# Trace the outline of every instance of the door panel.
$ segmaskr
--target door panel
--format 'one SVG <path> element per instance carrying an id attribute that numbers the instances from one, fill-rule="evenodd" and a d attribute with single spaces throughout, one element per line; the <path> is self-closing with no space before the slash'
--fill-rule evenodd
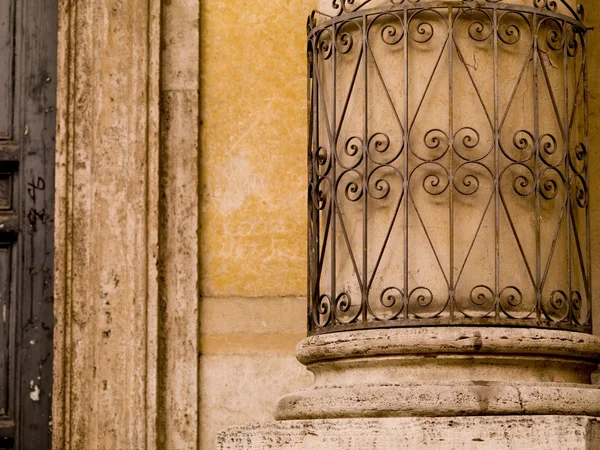
<path id="1" fill-rule="evenodd" d="M 13 272 L 12 251 L 13 245 L 9 242 L 0 242 L 0 416 L 11 419 L 11 412 L 9 396 L 9 388 L 12 383 L 11 379 L 11 368 L 14 364 L 10 349 L 11 345 L 14 340 L 14 327 L 11 320 L 12 293 L 13 281 L 11 276 Z"/>
<path id="2" fill-rule="evenodd" d="M 14 4 L 15 0 L 2 0 L 0 3 L 0 139 L 10 139 L 12 134 L 13 112 L 14 114 L 13 99 L 13 91 L 14 87 L 13 72 L 12 68 L 14 55 Z"/>
<path id="3" fill-rule="evenodd" d="M 45 450 L 51 448 L 52 333 L 53 327 L 54 172 L 56 77 L 57 0 L 0 0 L 0 131 L 0 448 Z"/>

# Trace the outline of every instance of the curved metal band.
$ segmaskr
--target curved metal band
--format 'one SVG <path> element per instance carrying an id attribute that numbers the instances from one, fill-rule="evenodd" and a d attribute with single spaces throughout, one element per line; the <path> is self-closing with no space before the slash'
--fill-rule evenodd
<path id="1" fill-rule="evenodd" d="M 583 6 L 578 4 L 578 11 L 575 11 L 571 5 L 565 0 L 559 0 L 558 4 L 556 0 L 532 0 L 534 7 L 554 12 L 558 9 L 559 4 L 563 6 L 571 13 L 574 18 L 579 20 L 583 14 Z M 338 11 L 336 17 L 344 13 L 353 13 L 361 10 L 372 2 L 372 0 L 363 0 L 361 4 L 355 5 L 355 0 L 332 0 L 332 7 Z M 400 5 L 421 4 L 421 0 L 389 0 L 391 5 Z M 474 3 L 477 7 L 480 3 L 473 0 L 455 0 L 461 3 L 468 4 L 471 8 Z M 498 4 L 502 4 L 503 0 L 485 0 L 486 3 Z"/>
<path id="2" fill-rule="evenodd" d="M 337 23 L 361 17 L 366 14 L 378 14 L 390 12 L 397 12 L 406 10 L 416 12 L 429 9 L 447 8 L 472 9 L 493 9 L 534 14 L 561 20 L 586 30 L 583 20 L 583 6 L 579 6 L 579 14 L 564 0 L 559 0 L 568 9 L 573 17 L 556 12 L 543 6 L 531 6 L 502 3 L 502 0 L 495 1 L 491 0 L 476 1 L 462 0 L 445 1 L 435 0 L 419 0 L 415 2 L 402 0 L 398 4 L 397 0 L 390 0 L 391 5 L 367 9 L 362 8 L 372 1 L 368 0 L 352 10 L 344 10 L 343 5 L 339 15 L 332 16 L 316 10 L 309 16 L 307 28 L 309 37 Z M 532 0 L 536 3 L 545 3 L 542 1 Z M 345 5 L 350 0 L 342 0 Z M 319 16 L 326 20 L 318 20 Z"/>

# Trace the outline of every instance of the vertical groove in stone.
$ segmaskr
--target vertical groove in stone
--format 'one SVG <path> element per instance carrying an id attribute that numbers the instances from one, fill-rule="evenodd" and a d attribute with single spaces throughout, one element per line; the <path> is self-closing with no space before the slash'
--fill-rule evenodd
<path id="1" fill-rule="evenodd" d="M 159 448 L 194 448 L 197 444 L 199 431 L 198 412 L 198 298 L 198 235 L 199 231 L 198 178 L 199 154 L 198 143 L 199 127 L 198 89 L 199 77 L 198 69 L 199 51 L 199 4 L 185 0 L 175 0 L 164 5 L 162 10 L 161 89 L 161 119 L 160 123 L 161 147 L 159 166 L 159 266 L 158 388 L 157 442 Z"/>
<path id="2" fill-rule="evenodd" d="M 146 175 L 149 182 L 146 186 L 145 196 L 147 212 L 145 230 L 148 240 L 146 248 L 146 271 L 145 296 L 147 300 L 145 321 L 146 331 L 145 363 L 146 367 L 145 400 L 145 422 L 141 431 L 145 436 L 145 450 L 155 449 L 157 440 L 156 431 L 157 405 L 157 370 L 158 344 L 157 340 L 158 332 L 158 267 L 159 187 L 159 178 L 158 174 L 160 149 L 160 70 L 161 64 L 160 53 L 161 31 L 162 26 L 161 15 L 161 0 L 147 0 L 148 8 L 148 31 L 146 44 L 149 49 L 147 88 L 148 101 L 149 107 L 147 111 L 147 160 Z"/>

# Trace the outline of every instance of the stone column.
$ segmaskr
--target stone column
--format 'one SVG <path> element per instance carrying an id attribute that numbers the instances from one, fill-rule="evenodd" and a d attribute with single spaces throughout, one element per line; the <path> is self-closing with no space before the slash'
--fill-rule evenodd
<path id="1" fill-rule="evenodd" d="M 450 449 L 468 448 L 489 449 L 590 449 L 597 448 L 600 436 L 600 389 L 592 383 L 592 373 L 597 370 L 600 359 L 600 339 L 582 331 L 590 331 L 586 319 L 578 320 L 589 315 L 588 309 L 580 316 L 582 309 L 574 294 L 577 289 L 569 292 L 561 303 L 562 294 L 556 290 L 547 298 L 545 293 L 533 288 L 531 294 L 514 289 L 523 295 L 521 299 L 513 293 L 504 297 L 502 292 L 507 292 L 506 284 L 523 285 L 527 275 L 518 265 L 519 260 L 512 254 L 497 255 L 498 250 L 486 254 L 486 250 L 475 250 L 477 264 L 468 269 L 468 277 L 477 285 L 477 279 L 494 279 L 494 267 L 501 266 L 510 268 L 504 275 L 509 282 L 499 280 L 496 272 L 495 286 L 479 285 L 480 292 L 471 291 L 471 309 L 460 309 L 468 313 L 457 319 L 456 311 L 441 309 L 437 316 L 426 309 L 433 302 L 434 292 L 429 300 L 422 295 L 411 297 L 419 289 L 419 282 L 410 287 L 413 280 L 418 278 L 432 284 L 432 273 L 444 264 L 445 258 L 452 259 L 452 252 L 442 245 L 437 262 L 422 256 L 434 242 L 438 244 L 447 236 L 443 217 L 432 214 L 429 218 L 432 229 L 430 237 L 412 240 L 407 253 L 409 260 L 422 262 L 409 268 L 407 272 L 412 280 L 392 289 L 382 285 L 380 310 L 365 307 L 371 300 L 365 292 L 364 285 L 353 278 L 359 278 L 360 254 L 354 258 L 350 255 L 345 259 L 340 256 L 337 264 L 321 265 L 330 255 L 321 252 L 325 241 L 321 226 L 329 221 L 325 219 L 312 232 L 318 234 L 320 238 L 312 248 L 316 254 L 312 275 L 320 278 L 322 271 L 327 275 L 324 280 L 317 282 L 315 292 L 310 292 L 312 305 L 309 318 L 312 335 L 298 344 L 297 357 L 316 377 L 311 388 L 284 396 L 277 405 L 276 417 L 280 422 L 230 429 L 220 434 L 216 444 L 220 450 L 269 448 L 288 449 L 310 448 L 315 449 L 411 449 L 424 447 Z M 364 116 L 381 128 L 392 128 L 393 112 L 382 114 L 383 108 L 396 101 L 408 92 L 428 89 L 429 80 L 425 76 L 421 86 L 402 85 L 399 80 L 406 71 L 398 61 L 402 51 L 398 49 L 395 57 L 381 63 L 377 71 L 362 66 L 348 56 L 344 62 L 343 55 L 361 54 L 360 38 L 376 27 L 355 31 L 352 17 L 361 19 L 360 4 L 368 4 L 364 9 L 378 8 L 385 20 L 377 30 L 386 44 L 393 46 L 403 38 L 408 40 L 407 32 L 402 36 L 399 27 L 390 27 L 389 23 L 403 25 L 409 16 L 400 12 L 395 16 L 388 14 L 384 7 L 396 12 L 402 9 L 403 1 L 376 0 L 364 2 L 336 1 L 320 1 L 320 12 L 336 17 L 341 7 L 346 7 L 349 21 L 339 21 L 339 35 L 334 35 L 314 45 L 316 58 L 317 53 L 328 55 L 330 51 L 339 56 L 335 63 L 324 63 L 312 73 L 321 78 L 312 82 L 325 86 L 313 98 L 325 105 L 314 124 L 317 143 L 337 141 L 336 126 L 342 122 L 335 108 L 348 116 L 346 122 L 351 130 L 346 137 L 341 127 L 339 142 L 355 143 L 336 150 L 341 172 L 352 173 L 353 160 L 362 150 L 372 161 L 376 150 L 383 155 L 395 138 L 402 142 L 402 133 L 387 132 L 388 142 L 381 137 L 380 144 L 367 138 L 380 128 L 369 131 Z M 532 81 L 538 76 L 539 83 L 561 83 L 557 77 L 565 77 L 562 82 L 569 94 L 552 98 L 536 93 L 529 87 L 516 91 L 520 101 L 514 116 L 505 120 L 512 134 L 521 128 L 528 130 L 532 114 L 540 118 L 531 124 L 533 138 L 528 145 L 526 138 L 513 140 L 516 150 L 528 149 L 537 153 L 538 161 L 531 174 L 536 173 L 530 181 L 518 176 L 514 186 L 516 190 L 525 188 L 535 181 L 535 189 L 552 200 L 551 182 L 545 183 L 542 177 L 542 160 L 546 158 L 545 166 L 557 168 L 559 163 L 547 163 L 559 147 L 546 146 L 543 138 L 559 133 L 563 142 L 563 155 L 571 152 L 574 147 L 569 144 L 569 139 L 554 122 L 555 104 L 563 108 L 577 89 L 577 81 L 570 82 L 571 68 L 558 65 L 560 75 L 550 72 L 552 57 L 549 50 L 533 57 L 536 65 L 532 73 Z M 440 135 L 445 134 L 456 152 L 477 150 L 477 145 L 486 138 L 485 133 L 465 139 L 448 132 L 444 125 L 448 121 L 458 124 L 465 120 L 477 121 L 485 119 L 485 112 L 479 111 L 477 102 L 498 105 L 498 110 L 503 109 L 498 93 L 484 91 L 478 100 L 459 79 L 450 89 L 455 89 L 454 111 L 448 112 L 448 99 L 444 95 L 448 88 L 449 69 L 445 68 L 437 82 L 430 81 L 437 96 L 430 100 L 428 122 L 423 131 L 439 126 Z M 539 23 L 548 39 L 540 44 L 560 48 L 566 53 L 558 59 L 565 61 L 573 46 L 561 45 L 557 34 L 552 33 L 553 22 L 538 20 L 538 15 L 558 13 L 568 15 L 575 5 L 541 1 L 519 0 L 506 0 L 487 4 L 464 2 L 466 11 L 472 6 L 476 15 L 478 6 L 488 7 L 490 23 L 498 23 L 495 8 L 527 8 L 534 24 Z M 372 250 L 361 237 L 360 221 L 367 221 L 372 227 L 368 230 L 376 236 L 386 235 L 387 226 L 382 227 L 380 223 L 390 213 L 371 205 L 368 214 L 352 214 L 360 210 L 340 205 L 341 201 L 333 204 L 332 210 L 343 208 L 337 214 L 347 219 L 346 228 L 332 239 L 337 245 L 352 248 L 353 244 L 367 254 Z M 355 202 L 369 194 L 385 192 L 391 186 L 402 186 L 394 173 L 371 187 L 362 187 L 360 178 L 367 179 L 368 165 L 362 166 L 362 159 L 355 167 L 362 167 L 355 171 L 356 176 L 338 190 L 338 199 L 345 193 L 349 202 Z M 434 51 L 435 41 L 427 44 L 431 17 L 436 15 L 430 13 L 430 19 L 414 20 L 413 38 L 418 39 L 421 35 L 425 50 L 417 56 L 413 53 L 408 69 L 415 80 L 432 60 L 434 64 L 438 54 Z M 521 204 L 514 212 L 513 220 L 531 225 L 531 229 L 523 232 L 520 252 L 524 254 L 539 252 L 539 231 L 535 231 L 535 210 Z M 456 64 L 464 63 L 466 72 L 473 78 L 489 75 L 493 79 L 495 67 L 478 49 L 467 55 L 462 54 L 455 59 Z M 345 102 L 348 86 L 360 85 L 363 76 L 378 79 L 378 70 L 380 79 L 386 77 L 391 89 L 386 93 L 370 94 L 376 99 L 367 105 L 367 90 L 358 88 L 357 99 Z M 550 284 L 575 286 L 577 282 L 567 278 L 572 262 L 567 262 L 570 257 L 565 250 L 560 250 L 562 264 L 549 261 Z M 525 46 L 504 55 L 508 69 L 498 77 L 499 91 L 510 84 L 513 69 L 521 70 L 523 51 L 526 57 L 529 46 Z M 327 175 L 318 174 L 323 179 L 329 177 L 336 190 L 340 180 L 329 174 L 328 161 L 334 159 L 327 150 L 313 144 L 315 166 Z M 383 256 L 382 261 L 382 276 L 400 273 L 405 261 Z M 475 26 L 462 29 L 472 33 L 471 39 L 480 43 L 488 38 L 483 18 L 474 20 Z M 458 307 L 463 305 L 461 295 L 452 282 L 447 280 L 441 283 L 440 291 L 451 285 L 449 299 Z M 495 149 L 503 139 L 502 127 L 492 120 L 489 140 Z M 511 45 L 516 43 L 517 33 L 508 21 L 505 28 L 499 27 L 498 33 Z M 560 231 L 541 245 L 548 246 L 554 242 L 556 248 L 569 247 L 567 234 L 560 238 Z M 497 315 L 497 321 L 491 320 L 481 307 L 488 302 L 507 315 Z M 415 210 L 407 210 L 407 223 L 410 236 L 418 226 Z M 464 186 L 454 186 L 467 191 L 481 185 L 471 176 L 460 179 Z M 465 226 L 469 227 L 478 218 L 470 204 L 464 211 Z M 330 192 L 313 193 L 313 203 L 332 201 Z M 390 227 L 392 248 L 399 253 L 405 242 L 400 238 L 394 241 L 394 229 Z M 430 150 L 439 150 L 443 138 L 439 136 L 424 145 Z M 444 183 L 441 177 L 433 179 L 430 188 L 441 188 L 435 195 L 442 194 Z M 440 8 L 461 6 L 461 2 L 431 2 Z M 568 326 L 561 315 L 567 304 L 573 321 Z M 546 218 L 557 212 L 550 205 L 545 211 L 538 200 L 538 210 L 543 211 Z M 375 53 L 383 50 L 365 44 L 363 39 L 362 51 Z M 572 131 L 573 141 L 580 139 L 585 142 L 585 132 Z M 405 8 L 417 8 L 428 2 L 406 2 Z M 533 113 L 526 108 L 530 96 L 537 105 Z M 572 226 L 586 224 L 584 217 L 572 219 Z M 576 153 L 572 160 L 575 165 L 585 158 Z M 456 46 L 460 47 L 469 37 L 465 35 L 463 41 L 456 37 Z M 437 208 L 445 201 L 439 200 L 430 204 L 430 208 Z M 341 104 L 326 95 L 341 95 Z M 370 155 L 364 148 L 375 142 L 374 149 Z M 412 136 L 406 139 L 415 151 L 418 143 L 413 143 Z M 491 193 L 499 178 L 492 176 Z M 415 124 L 412 134 L 418 135 L 419 123 Z M 537 317 L 528 313 L 536 309 L 536 302 L 539 313 Z M 374 163 L 373 167 L 384 167 L 390 163 Z M 418 306 L 422 307 L 421 316 L 414 312 Z M 527 197 L 529 190 L 516 193 Z M 336 280 L 328 283 L 332 271 Z M 552 307 L 552 311 L 544 306 L 545 300 Z M 473 75 L 478 68 L 484 74 Z M 531 326 L 527 326 L 526 319 L 532 319 Z M 468 290 L 462 298 L 469 300 Z M 392 73 L 401 74 L 396 78 L 390 77 Z M 315 189 L 320 184 L 312 183 L 311 188 Z M 356 301 L 362 292 L 362 303 Z M 466 148 L 455 150 L 462 143 Z M 410 100 L 405 108 L 411 109 Z M 379 281 L 373 277 L 375 287 Z M 450 176 L 448 183 L 455 182 Z M 460 236 L 455 245 L 460 245 Z M 370 262 L 367 255 L 363 260 Z M 503 166 L 496 166 L 496 172 Z"/>
<path id="2" fill-rule="evenodd" d="M 156 430 L 157 313 L 158 197 L 160 1 L 134 1 L 125 3 L 114 1 L 85 2 L 64 0 L 60 2 L 59 20 L 58 121 L 56 168 L 56 307 L 53 430 L 54 448 L 152 448 Z"/>
<path id="3" fill-rule="evenodd" d="M 198 355 L 197 346 L 198 312 L 197 259 L 198 227 L 197 181 L 198 135 L 198 4 L 174 1 L 163 7 L 155 0 L 99 0 L 93 2 L 66 0 L 60 2 L 58 121 L 56 169 L 56 314 L 53 419 L 54 449 L 109 449 L 198 448 Z"/>

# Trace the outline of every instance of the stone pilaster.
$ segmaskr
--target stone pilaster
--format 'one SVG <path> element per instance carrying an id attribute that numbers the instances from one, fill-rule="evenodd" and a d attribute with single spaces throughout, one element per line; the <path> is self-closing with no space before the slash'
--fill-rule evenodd
<path id="1" fill-rule="evenodd" d="M 199 233 L 199 3 L 187 0 L 175 0 L 162 5 L 161 94 L 160 222 L 159 227 L 159 368 L 158 403 L 160 411 L 169 412 L 158 416 L 158 448 L 173 449 L 197 448 L 199 436 L 198 402 L 199 358 L 198 342 L 199 322 Z"/>
<path id="2" fill-rule="evenodd" d="M 171 28 L 173 37 L 181 31 L 157 0 L 83 2 L 65 0 L 60 2 L 56 227 L 56 303 L 54 417 L 54 449 L 196 448 L 197 442 L 197 229 L 197 87 L 191 86 L 192 94 L 180 101 L 165 93 L 164 81 L 173 79 L 161 69 L 173 46 L 172 38 L 160 49 Z M 192 124 L 184 138 L 180 138 L 183 118 Z M 187 12 L 171 7 L 174 15 L 187 16 Z M 192 33 L 188 48 L 199 46 Z"/>
<path id="3" fill-rule="evenodd" d="M 55 311 L 57 322 L 55 334 L 54 448 L 152 448 L 155 443 L 157 338 L 157 302 L 159 95 L 160 2 L 143 0 L 123 3 L 116 1 L 83 2 L 64 0 L 60 4 L 56 210 L 56 288 Z"/>

